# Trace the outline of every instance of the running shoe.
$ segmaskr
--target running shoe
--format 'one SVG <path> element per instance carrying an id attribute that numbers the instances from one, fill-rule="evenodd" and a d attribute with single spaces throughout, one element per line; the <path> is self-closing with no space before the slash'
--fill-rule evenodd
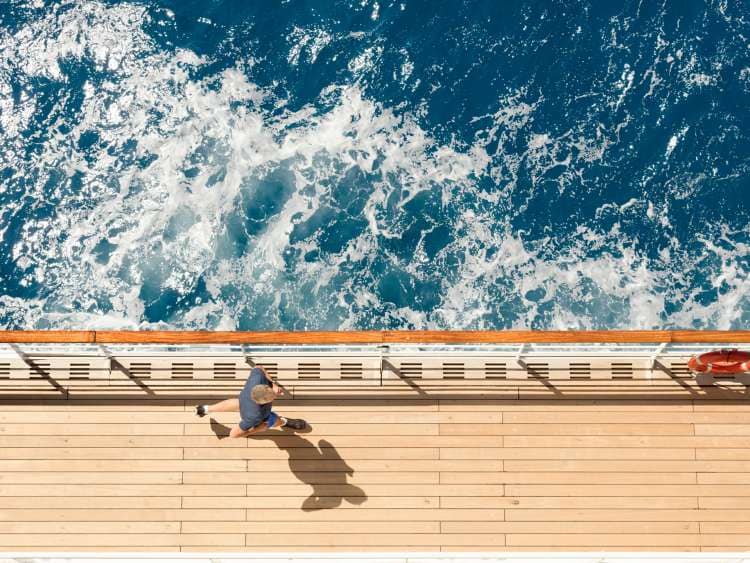
<path id="1" fill-rule="evenodd" d="M 301 430 L 305 429 L 307 425 L 306 421 L 299 419 L 287 419 L 287 420 L 283 427 L 297 430 Z"/>

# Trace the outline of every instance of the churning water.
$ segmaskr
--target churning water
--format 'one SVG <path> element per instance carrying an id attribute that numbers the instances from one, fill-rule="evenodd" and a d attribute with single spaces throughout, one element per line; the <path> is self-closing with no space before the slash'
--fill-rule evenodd
<path id="1" fill-rule="evenodd" d="M 261 1 L 180 0 L 152 2 L 4 0 L 0 4 L 0 327 L 13 328 L 353 329 L 358 328 L 732 328 L 750 325 L 750 4 L 730 1 L 634 2 L 401 0 Z"/>

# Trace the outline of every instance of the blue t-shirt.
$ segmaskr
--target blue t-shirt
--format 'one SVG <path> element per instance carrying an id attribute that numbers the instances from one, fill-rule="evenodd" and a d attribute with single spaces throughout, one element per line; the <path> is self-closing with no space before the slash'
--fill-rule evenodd
<path id="1" fill-rule="evenodd" d="M 265 375 L 261 369 L 256 367 L 252 369 L 244 387 L 239 396 L 241 420 L 239 425 L 242 430 L 246 431 L 260 424 L 268 418 L 272 409 L 272 403 L 260 405 L 251 398 L 251 390 L 257 385 L 261 384 L 271 386 L 271 382 Z"/>

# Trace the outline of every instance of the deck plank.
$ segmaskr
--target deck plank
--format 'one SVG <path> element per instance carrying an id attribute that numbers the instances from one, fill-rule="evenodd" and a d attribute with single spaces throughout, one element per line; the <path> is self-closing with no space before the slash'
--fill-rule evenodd
<path id="1" fill-rule="evenodd" d="M 115 523 L 133 521 L 168 522 L 203 521 L 210 520 L 220 521 L 245 520 L 246 511 L 242 509 L 178 509 L 140 508 L 61 508 L 57 509 L 51 508 L 26 508 L 22 509 L 0 509 L 0 521 L 7 522 L 52 522 L 56 521 L 67 522 L 100 522 Z"/>
<path id="2" fill-rule="evenodd" d="M 308 512 L 300 510 L 304 502 L 310 495 L 311 489 L 307 489 L 307 494 L 296 496 L 277 496 L 276 491 L 272 490 L 264 496 L 202 497 L 195 496 L 183 497 L 183 507 L 192 509 L 217 508 L 240 508 L 252 510 L 257 510 L 261 514 L 270 506 L 283 509 L 294 509 L 300 514 Z M 359 501 L 365 497 L 351 498 L 344 498 L 340 496 L 332 496 L 320 495 L 320 504 L 327 508 L 333 508 L 347 512 L 351 509 L 357 509 L 361 506 L 378 509 L 387 508 L 391 510 L 433 508 L 437 508 L 440 503 L 440 496 L 416 496 L 412 495 L 369 497 L 364 501 Z"/>
<path id="3" fill-rule="evenodd" d="M 24 399 L 0 397 L 0 453 L 0 548 L 46 551 L 90 550 L 209 551 L 385 551 L 666 550 L 689 551 L 750 548 L 746 532 L 750 519 L 750 409 L 711 392 L 684 397 L 673 384 L 659 383 L 568 384 L 565 398 L 544 395 L 539 382 L 522 382 L 520 394 L 500 387 L 496 397 L 460 396 L 455 385 L 435 386 L 441 398 L 367 398 L 360 388 L 349 397 L 343 388 L 326 397 L 302 385 L 302 399 L 279 401 L 276 411 L 309 420 L 313 431 L 297 435 L 276 431 L 250 439 L 219 438 L 209 419 L 198 419 L 192 411 L 197 399 Z M 224 427 L 236 423 L 237 414 L 222 413 L 212 418 Z M 258 532 L 271 540 L 256 546 Z M 647 387 L 656 393 L 644 398 Z"/>
<path id="4" fill-rule="evenodd" d="M 576 496 L 569 497 L 557 496 L 531 496 L 521 497 L 506 496 L 502 497 L 444 497 L 440 499 L 440 508 L 500 508 L 513 509 L 518 508 L 541 509 L 573 509 L 577 508 L 590 509 L 624 509 L 641 508 L 653 510 L 670 509 L 689 509 L 698 508 L 698 499 L 692 496 L 680 497 L 672 497 L 604 496 L 598 497 Z M 613 490 L 612 495 L 617 494 L 617 490 Z"/>

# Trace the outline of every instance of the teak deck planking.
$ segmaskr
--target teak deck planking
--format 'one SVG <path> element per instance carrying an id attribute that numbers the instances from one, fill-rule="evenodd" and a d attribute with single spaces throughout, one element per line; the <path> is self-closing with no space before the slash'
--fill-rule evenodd
<path id="1" fill-rule="evenodd" d="M 3 396 L 0 416 L 0 551 L 493 551 L 555 550 L 735 551 L 750 547 L 750 404 L 716 399 L 722 394 L 693 397 L 686 393 L 666 399 L 571 399 L 549 396 L 538 400 L 437 398 L 382 399 L 359 392 L 336 400 L 307 397 L 278 403 L 278 412 L 310 421 L 313 431 L 303 434 L 276 432 L 247 439 L 216 438 L 207 419 L 195 418 L 192 399 L 133 400 L 119 399 L 21 400 Z M 219 424 L 234 424 L 236 414 L 215 415 Z"/>

